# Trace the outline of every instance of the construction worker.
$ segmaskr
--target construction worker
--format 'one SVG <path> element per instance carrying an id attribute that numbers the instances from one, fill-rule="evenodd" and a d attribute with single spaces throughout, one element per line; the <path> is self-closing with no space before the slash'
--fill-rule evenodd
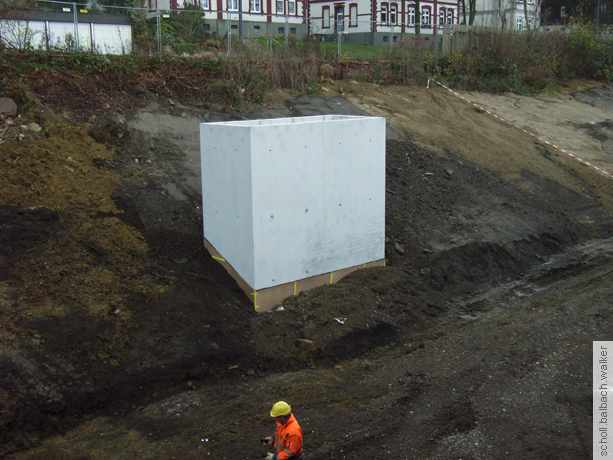
<path id="1" fill-rule="evenodd" d="M 263 440 L 264 444 L 273 446 L 277 452 L 276 454 L 270 453 L 267 454 L 266 460 L 287 460 L 289 459 L 296 460 L 301 458 L 303 440 L 302 431 L 299 425 L 291 411 L 291 407 L 285 401 L 279 401 L 273 405 L 270 415 L 275 419 L 277 426 L 277 432 L 272 436 L 268 437 Z"/>

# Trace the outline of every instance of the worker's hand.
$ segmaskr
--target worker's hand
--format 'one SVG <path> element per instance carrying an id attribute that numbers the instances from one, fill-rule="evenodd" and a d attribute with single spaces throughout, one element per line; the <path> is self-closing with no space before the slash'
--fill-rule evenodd
<path id="1" fill-rule="evenodd" d="M 268 445 L 272 445 L 273 443 L 273 438 L 271 437 L 267 437 L 265 438 L 264 438 L 266 442 L 263 444 Z"/>
<path id="2" fill-rule="evenodd" d="M 267 453 L 266 460 L 273 460 L 274 458 L 274 454 L 272 453 Z"/>

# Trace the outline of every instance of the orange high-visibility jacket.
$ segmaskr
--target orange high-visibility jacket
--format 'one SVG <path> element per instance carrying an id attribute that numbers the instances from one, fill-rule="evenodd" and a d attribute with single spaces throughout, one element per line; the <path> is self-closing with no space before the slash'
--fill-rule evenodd
<path id="1" fill-rule="evenodd" d="M 303 435 L 300 427 L 293 414 L 291 414 L 288 422 L 284 425 L 278 422 L 277 423 L 277 430 L 273 438 L 273 445 L 277 451 L 277 455 L 275 455 L 275 460 L 287 460 L 297 457 L 302 454 Z"/>

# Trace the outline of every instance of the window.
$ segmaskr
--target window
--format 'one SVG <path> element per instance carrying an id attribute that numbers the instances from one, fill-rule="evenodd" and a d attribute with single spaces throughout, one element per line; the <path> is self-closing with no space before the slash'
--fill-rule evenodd
<path id="1" fill-rule="evenodd" d="M 284 12 L 284 4 L 283 0 L 277 0 L 276 3 L 276 13 L 279 14 L 283 14 Z"/>
<path id="2" fill-rule="evenodd" d="M 522 30 L 523 26 L 523 19 L 522 17 L 518 17 L 517 20 L 516 25 L 517 23 L 517 30 L 520 31 Z"/>
<path id="3" fill-rule="evenodd" d="M 415 25 L 415 8 L 413 7 L 409 7 L 408 12 L 408 19 L 409 25 Z"/>
<path id="4" fill-rule="evenodd" d="M 210 9 L 209 0 L 201 0 L 201 7 L 206 10 Z"/>
<path id="5" fill-rule="evenodd" d="M 430 10 L 428 9 L 424 9 L 422 12 L 422 25 L 425 26 L 429 26 L 430 24 Z"/>
<path id="6" fill-rule="evenodd" d="M 561 17 L 565 17 L 566 15 L 566 6 L 564 5 L 561 6 L 560 15 Z"/>
<path id="7" fill-rule="evenodd" d="M 260 0 L 250 0 L 250 11 L 253 12 L 260 13 L 261 11 L 261 5 Z"/>
<path id="8" fill-rule="evenodd" d="M 204 25 L 204 30 L 206 31 L 210 31 L 210 24 L 206 23 Z"/>
<path id="9" fill-rule="evenodd" d="M 290 28 L 290 34 L 294 35 L 295 37 L 296 33 L 296 28 Z"/>
<path id="10" fill-rule="evenodd" d="M 285 34 L 285 30 L 284 27 L 279 27 L 278 30 L 278 34 Z"/>
<path id="11" fill-rule="evenodd" d="M 325 29 L 329 29 L 330 27 L 330 11 L 329 7 L 323 7 L 322 13 L 322 28 Z"/>
<path id="12" fill-rule="evenodd" d="M 381 23 L 387 23 L 388 19 L 388 9 L 387 5 L 382 5 L 381 8 Z"/>
<path id="13" fill-rule="evenodd" d="M 527 22 L 529 29 L 532 29 L 532 18 L 528 18 Z"/>
<path id="14" fill-rule="evenodd" d="M 296 1 L 294 0 L 289 0 L 288 3 L 288 13 L 291 14 L 295 14 L 295 9 Z"/>
<path id="15" fill-rule="evenodd" d="M 453 10 L 448 10 L 447 13 L 447 24 L 453 24 L 454 14 Z"/>
<path id="16" fill-rule="evenodd" d="M 228 10 L 231 11 L 238 11 L 238 0 L 228 0 Z"/>
<path id="17" fill-rule="evenodd" d="M 338 7 L 335 7 L 335 32 L 337 33 L 341 33 L 343 32 L 345 28 L 344 7 L 340 6 L 336 6 Z"/>
<path id="18" fill-rule="evenodd" d="M 349 8 L 349 27 L 357 27 L 357 15 L 358 7 L 356 4 L 352 4 Z"/>
<path id="19" fill-rule="evenodd" d="M 396 24 L 397 22 L 397 5 L 391 5 L 390 8 L 390 20 L 391 24 Z"/>
<path id="20" fill-rule="evenodd" d="M 386 35 L 385 35 L 382 37 L 383 41 L 383 42 L 387 42 L 389 41 L 389 37 Z"/>
<path id="21" fill-rule="evenodd" d="M 441 25 L 445 24 L 445 11 L 443 10 L 442 9 L 439 13 L 439 25 Z"/>

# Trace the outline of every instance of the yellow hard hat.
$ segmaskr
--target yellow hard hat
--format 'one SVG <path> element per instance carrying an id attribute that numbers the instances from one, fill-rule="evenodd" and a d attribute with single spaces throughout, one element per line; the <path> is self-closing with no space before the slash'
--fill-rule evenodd
<path id="1" fill-rule="evenodd" d="M 291 412 L 291 407 L 287 403 L 283 401 L 279 401 L 273 405 L 270 415 L 272 417 L 285 416 L 290 414 Z"/>

